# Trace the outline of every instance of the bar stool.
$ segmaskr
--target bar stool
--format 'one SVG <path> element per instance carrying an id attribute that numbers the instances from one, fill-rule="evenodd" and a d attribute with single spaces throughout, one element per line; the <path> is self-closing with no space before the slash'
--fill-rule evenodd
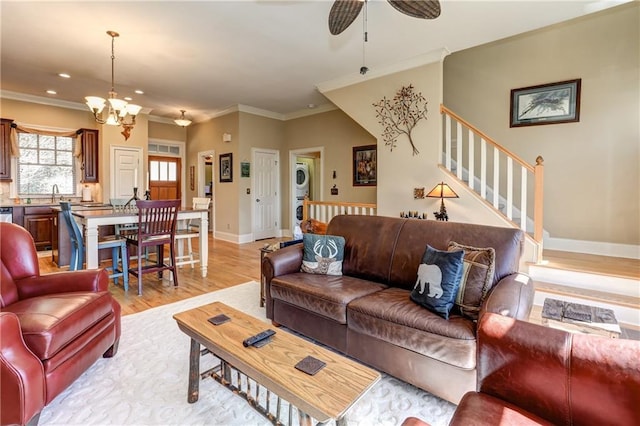
<path id="1" fill-rule="evenodd" d="M 189 219 L 184 227 L 176 230 L 175 238 L 178 243 L 178 254 L 176 257 L 176 266 L 181 266 L 187 264 L 191 264 L 191 268 L 194 269 L 194 264 L 200 262 L 200 257 L 196 258 L 194 255 L 192 243 L 192 238 L 199 238 L 200 232 L 200 219 Z M 192 203 L 193 209 L 203 209 L 208 210 L 211 199 L 202 197 L 194 197 Z M 187 241 L 188 254 L 184 254 L 183 245 L 184 247 L 183 240 Z"/>
<path id="2" fill-rule="evenodd" d="M 123 277 L 124 291 L 128 291 L 128 261 L 126 240 L 116 235 L 109 235 L 111 236 L 99 237 L 98 246 L 98 250 L 112 248 L 112 266 L 104 268 L 111 272 L 109 277 L 114 279 L 114 284 L 118 285 L 118 278 Z M 60 202 L 61 208 L 70 237 L 71 245 L 70 271 L 83 269 L 85 252 L 84 241 L 78 225 L 71 215 L 71 202 Z M 122 268 L 118 269 L 121 257 Z"/>

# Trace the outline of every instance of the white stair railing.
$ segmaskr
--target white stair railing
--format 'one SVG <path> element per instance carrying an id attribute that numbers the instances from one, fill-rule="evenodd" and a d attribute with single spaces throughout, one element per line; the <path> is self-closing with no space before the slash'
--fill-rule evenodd
<path id="1" fill-rule="evenodd" d="M 303 204 L 303 220 L 312 219 L 327 223 L 336 215 L 369 215 L 373 216 L 377 215 L 377 205 L 374 203 L 337 202 L 319 201 L 312 201 L 305 197 Z"/>
<path id="2" fill-rule="evenodd" d="M 535 165 L 528 164 L 519 157 L 499 144 L 449 109 L 441 105 L 441 113 L 444 117 L 443 166 L 480 197 L 485 200 L 510 221 L 532 236 L 537 243 L 542 245 L 543 235 L 543 177 L 544 173 L 543 158 L 538 155 Z M 532 216 L 533 230 L 527 223 Z M 519 217 L 514 217 L 514 212 L 518 212 Z M 500 209 L 504 203 L 504 210 Z M 478 150 L 480 155 L 475 155 Z"/>

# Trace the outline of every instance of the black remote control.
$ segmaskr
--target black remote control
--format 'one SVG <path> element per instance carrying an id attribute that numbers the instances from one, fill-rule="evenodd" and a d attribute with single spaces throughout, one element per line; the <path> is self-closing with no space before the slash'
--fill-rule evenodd
<path id="1" fill-rule="evenodd" d="M 256 345 L 257 343 L 269 338 L 275 334 L 275 330 L 268 329 L 248 338 L 243 341 L 243 346 L 247 347 L 250 346 Z"/>

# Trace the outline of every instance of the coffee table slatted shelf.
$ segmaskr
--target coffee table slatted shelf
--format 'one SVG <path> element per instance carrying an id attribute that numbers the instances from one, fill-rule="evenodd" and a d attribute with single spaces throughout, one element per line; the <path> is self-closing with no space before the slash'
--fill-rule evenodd
<path id="1" fill-rule="evenodd" d="M 381 378 L 379 373 L 350 359 L 282 330 L 277 330 L 270 343 L 260 348 L 242 346 L 243 340 L 268 328 L 269 324 L 221 303 L 217 302 L 174 315 L 180 329 L 192 339 L 189 400 L 194 403 L 198 396 L 200 345 L 271 392 L 298 408 L 301 423 L 309 423 L 308 416 L 322 423 L 335 419 L 338 424 L 344 424 L 347 410 Z M 294 368 L 295 364 L 309 355 L 324 361 L 326 366 L 312 377 Z M 223 313 L 230 317 L 232 321 L 216 326 L 210 324 L 206 319 Z"/>

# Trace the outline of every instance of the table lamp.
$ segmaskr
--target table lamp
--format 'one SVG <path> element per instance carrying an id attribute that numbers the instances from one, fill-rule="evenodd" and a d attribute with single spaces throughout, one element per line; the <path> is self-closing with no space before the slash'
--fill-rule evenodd
<path id="1" fill-rule="evenodd" d="M 440 212 L 433 212 L 437 220 L 448 221 L 448 217 L 446 209 L 444 202 L 444 198 L 460 198 L 448 185 L 443 182 L 441 182 L 434 187 L 426 196 L 428 198 L 441 198 Z"/>

